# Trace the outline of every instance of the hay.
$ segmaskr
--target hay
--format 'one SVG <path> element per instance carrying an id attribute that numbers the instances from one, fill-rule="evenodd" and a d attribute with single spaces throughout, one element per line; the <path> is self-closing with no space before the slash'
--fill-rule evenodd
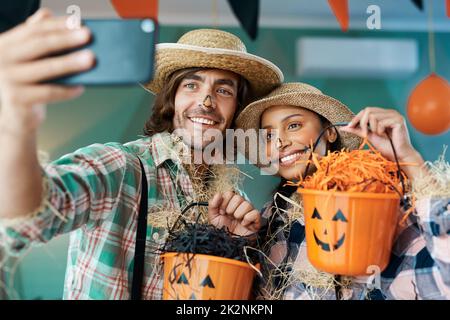
<path id="1" fill-rule="evenodd" d="M 418 200 L 424 198 L 435 197 L 446 198 L 450 197 L 450 163 L 445 160 L 445 155 L 448 147 L 444 145 L 442 153 L 435 162 L 426 161 L 423 167 L 426 170 L 421 170 L 419 177 L 414 180 L 412 184 L 412 195 Z"/>
<path id="2" fill-rule="evenodd" d="M 191 150 L 184 143 L 181 138 L 172 134 L 170 144 L 163 144 L 163 146 L 176 162 L 182 164 L 182 170 L 179 171 L 173 182 L 178 189 L 180 180 L 183 175 L 183 169 L 188 174 L 193 188 L 193 196 L 188 198 L 177 208 L 170 198 L 162 199 L 149 211 L 148 224 L 154 227 L 163 228 L 174 224 L 181 214 L 181 209 L 193 202 L 208 202 L 217 192 L 238 191 L 242 185 L 243 177 L 244 173 L 240 171 L 238 167 L 234 165 L 219 164 L 210 166 L 193 164 Z M 207 223 L 207 208 L 200 207 L 201 216 L 198 223 Z M 183 217 L 192 223 L 197 217 L 193 217 L 188 214 Z"/>

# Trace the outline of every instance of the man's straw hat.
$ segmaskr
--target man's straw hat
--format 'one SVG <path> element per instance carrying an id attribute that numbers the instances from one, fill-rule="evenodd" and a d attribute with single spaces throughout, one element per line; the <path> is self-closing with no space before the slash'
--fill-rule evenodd
<path id="1" fill-rule="evenodd" d="M 283 73 L 276 65 L 265 59 L 252 54 L 247 53 L 246 48 L 242 41 L 234 35 L 224 31 L 212 29 L 196 29 L 185 34 L 175 43 L 162 43 L 156 45 L 155 60 L 155 73 L 152 81 L 144 86 L 156 95 L 161 90 L 166 79 L 175 71 L 186 68 L 197 67 L 220 69 L 234 72 L 242 76 L 248 80 L 253 91 L 256 96 L 261 96 L 268 93 L 283 81 Z"/>

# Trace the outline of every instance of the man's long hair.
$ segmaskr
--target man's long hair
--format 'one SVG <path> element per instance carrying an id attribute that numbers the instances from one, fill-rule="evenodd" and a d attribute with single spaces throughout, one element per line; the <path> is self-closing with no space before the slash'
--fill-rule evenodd
<path id="1" fill-rule="evenodd" d="M 199 71 L 208 70 L 207 68 L 202 68 L 196 67 L 194 68 L 188 68 L 179 70 L 170 75 L 161 90 L 156 96 L 153 107 L 153 111 L 150 117 L 145 124 L 144 133 L 147 137 L 164 131 L 173 132 L 173 120 L 175 112 L 175 97 L 178 87 L 183 79 L 194 74 Z M 240 75 L 238 83 L 237 106 L 231 126 L 234 127 L 235 120 L 244 107 L 252 101 L 253 97 L 249 83 L 246 79 L 241 76 Z"/>

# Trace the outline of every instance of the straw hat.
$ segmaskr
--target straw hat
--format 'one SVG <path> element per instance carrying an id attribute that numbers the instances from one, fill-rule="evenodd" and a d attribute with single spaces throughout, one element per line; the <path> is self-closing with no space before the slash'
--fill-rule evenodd
<path id="1" fill-rule="evenodd" d="M 239 38 L 232 34 L 224 31 L 212 29 L 196 29 L 185 34 L 175 43 L 162 43 L 156 45 L 155 60 L 155 72 L 152 81 L 144 86 L 153 93 L 157 94 L 162 88 L 165 81 L 173 72 L 181 69 L 193 67 L 199 67 L 220 69 L 234 72 L 242 76 L 248 80 L 254 92 L 258 97 L 268 93 L 283 81 L 283 73 L 276 65 L 265 59 L 252 54 L 247 53 L 245 45 Z"/>
<path id="2" fill-rule="evenodd" d="M 333 124 L 340 122 L 348 122 L 354 117 L 354 113 L 345 105 L 339 101 L 331 97 L 324 94 L 318 89 L 310 85 L 303 83 L 285 83 L 278 87 L 265 97 L 252 103 L 245 107 L 236 120 L 236 127 L 244 130 L 253 129 L 259 129 L 261 117 L 264 111 L 272 106 L 283 105 L 299 106 L 314 112 L 322 116 Z M 362 141 L 358 136 L 344 132 L 339 132 L 339 138 L 342 146 L 351 150 L 358 148 Z"/>

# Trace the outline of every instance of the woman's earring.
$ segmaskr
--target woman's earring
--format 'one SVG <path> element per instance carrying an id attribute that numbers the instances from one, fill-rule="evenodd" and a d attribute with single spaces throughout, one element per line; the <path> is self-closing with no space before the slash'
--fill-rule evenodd
<path id="1" fill-rule="evenodd" d="M 203 106 L 208 107 L 206 108 L 210 108 L 212 105 L 212 100 L 210 95 L 207 95 L 204 100 L 203 102 Z"/>

